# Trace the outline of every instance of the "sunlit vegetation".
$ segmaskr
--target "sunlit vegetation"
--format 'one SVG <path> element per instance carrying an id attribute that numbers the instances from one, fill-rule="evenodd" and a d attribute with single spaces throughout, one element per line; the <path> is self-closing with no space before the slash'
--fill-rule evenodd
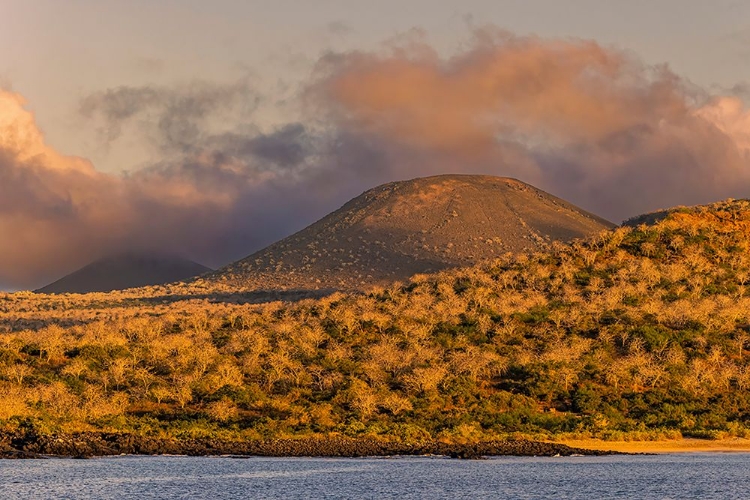
<path id="1" fill-rule="evenodd" d="M 170 290 L 52 297 L 27 294 L 0 295 L 0 420 L 5 427 L 33 426 L 43 431 L 114 430 L 161 436 L 216 436 L 232 438 L 290 437 L 332 433 L 406 440 L 429 438 L 467 441 L 521 434 L 535 437 L 588 436 L 622 438 L 750 436 L 750 203 L 733 201 L 700 208 L 675 210 L 658 223 L 605 231 L 588 241 L 554 246 L 551 252 L 507 257 L 482 266 L 416 277 L 410 282 L 360 295 L 339 294 L 296 302 L 255 305 L 157 295 Z"/>

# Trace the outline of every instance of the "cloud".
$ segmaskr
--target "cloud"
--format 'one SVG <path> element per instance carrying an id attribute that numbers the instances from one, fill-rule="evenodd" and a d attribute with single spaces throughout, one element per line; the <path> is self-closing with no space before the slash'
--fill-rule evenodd
<path id="1" fill-rule="evenodd" d="M 516 176 L 614 220 L 621 220 L 634 214 L 670 205 L 707 202 L 730 196 L 746 196 L 750 190 L 750 167 L 746 156 L 750 115 L 740 99 L 707 95 L 663 66 L 648 66 L 629 53 L 578 40 L 547 40 L 484 29 L 476 31 L 470 44 L 451 58 L 443 58 L 430 47 L 415 40 L 381 53 L 355 52 L 329 54 L 319 62 L 317 82 L 307 96 L 333 126 L 380 150 L 402 178 L 425 173 L 460 171 Z"/>
<path id="2" fill-rule="evenodd" d="M 747 158 L 750 153 L 750 112 L 742 99 L 731 96 L 720 96 L 713 99 L 708 103 L 696 110 L 695 114 L 713 125 L 730 139 L 742 154 Z"/>
<path id="3" fill-rule="evenodd" d="M 301 176 L 311 143 L 304 126 L 292 123 L 270 133 L 241 134 L 238 129 L 213 135 L 205 121 L 210 119 L 206 103 L 217 103 L 216 93 L 202 91 L 203 102 L 194 94 L 183 101 L 163 90 L 159 92 L 120 90 L 99 96 L 106 105 L 89 109 L 106 116 L 107 125 L 115 129 L 149 108 L 160 112 L 153 114 L 157 141 L 162 149 L 162 160 L 124 176 L 99 173 L 91 163 L 81 158 L 61 155 L 45 144 L 43 137 L 20 95 L 0 90 L 0 235 L 0 286 L 14 288 L 35 287 L 104 255 L 132 250 L 172 252 L 192 257 L 211 265 L 220 265 L 285 235 L 288 230 L 299 228 L 315 217 L 304 211 L 325 198 L 306 193 Z M 194 129 L 189 144 L 175 138 L 174 128 L 162 124 L 176 122 L 178 116 L 186 117 Z"/>
<path id="4" fill-rule="evenodd" d="M 190 148 L 208 132 L 210 127 L 219 128 L 227 124 L 234 125 L 250 116 L 259 102 L 259 97 L 246 78 L 232 83 L 193 82 L 189 84 L 172 87 L 146 86 L 136 87 L 124 86 L 92 94 L 82 100 L 80 110 L 83 116 L 97 120 L 107 141 L 114 141 L 121 136 L 124 127 L 135 125 L 137 130 L 144 136 L 156 138 L 155 146 L 164 149 L 184 150 Z"/>
<path id="5" fill-rule="evenodd" d="M 252 122 L 252 109 L 258 97 L 247 84 L 200 84 L 172 88 L 124 87 L 95 94 L 83 100 L 82 111 L 102 128 L 104 141 L 117 141 L 125 132 L 139 134 L 152 145 L 159 159 L 144 167 L 118 175 L 101 172 L 83 158 L 62 155 L 49 147 L 20 94 L 0 90 L 0 235 L 0 288 L 34 288 L 45 284 L 97 258 L 129 251 L 155 251 L 179 254 L 214 267 L 232 262 L 307 225 L 369 186 L 367 179 L 350 170 L 350 163 L 328 161 L 338 154 L 337 137 L 301 123 L 288 123 L 263 133 Z M 342 155 L 352 145 L 341 146 Z"/>
<path id="6" fill-rule="evenodd" d="M 63 156 L 46 146 L 31 114 L 23 108 L 25 101 L 17 94 L 0 90 L 0 235 L 0 260 L 3 264 L 0 273 L 0 283 L 20 286 L 27 278 L 38 279 L 56 270 L 58 259 L 64 263 L 71 258 L 71 241 L 78 237 L 83 227 L 97 227 L 97 217 L 105 216 L 103 212 L 93 213 L 87 209 L 91 204 L 100 205 L 106 211 L 119 212 L 117 197 L 110 198 L 106 195 L 112 188 L 109 179 L 97 173 L 90 163 L 80 158 Z"/>
<path id="7" fill-rule="evenodd" d="M 48 146 L 20 95 L 0 90 L 0 263 L 0 287 L 32 287 L 42 285 L 98 257 L 131 249 L 179 253 L 214 267 L 242 257 L 314 221 L 365 190 L 383 182 L 444 173 L 481 173 L 516 177 L 615 221 L 672 205 L 709 202 L 728 197 L 747 197 L 750 189 L 750 112 L 737 92 L 714 96 L 675 75 L 665 66 L 648 66 L 631 54 L 586 41 L 520 37 L 487 29 L 474 31 L 472 39 L 451 57 L 444 57 L 413 35 L 390 43 L 385 51 L 333 53 L 323 56 L 300 98 L 305 110 L 298 121 L 261 131 L 253 113 L 263 98 L 247 80 L 225 83 L 199 82 L 174 86 L 121 87 L 92 94 L 81 102 L 81 112 L 91 120 L 107 143 L 133 138 L 149 143 L 156 160 L 121 176 L 100 172 L 86 159 L 62 155 Z"/>

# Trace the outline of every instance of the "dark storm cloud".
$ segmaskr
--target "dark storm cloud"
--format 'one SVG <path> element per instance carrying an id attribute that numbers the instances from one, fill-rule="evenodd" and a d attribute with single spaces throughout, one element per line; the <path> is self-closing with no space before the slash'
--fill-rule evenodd
<path id="1" fill-rule="evenodd" d="M 227 133 L 212 137 L 207 141 L 213 149 L 230 154 L 237 157 L 245 157 L 252 156 L 280 167 L 293 167 L 303 164 L 306 158 L 315 151 L 316 143 L 316 138 L 312 136 L 304 125 L 299 122 L 285 125 L 272 133 L 249 136 L 235 132 Z"/>

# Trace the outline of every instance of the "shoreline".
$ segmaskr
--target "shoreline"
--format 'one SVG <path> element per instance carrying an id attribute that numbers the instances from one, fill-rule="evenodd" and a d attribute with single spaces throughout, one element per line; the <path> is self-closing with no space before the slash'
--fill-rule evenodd
<path id="1" fill-rule="evenodd" d="M 462 459 L 477 459 L 490 456 L 560 456 L 583 455 L 599 456 L 617 454 L 622 452 L 582 448 L 559 443 L 519 440 L 489 441 L 467 444 L 446 443 L 438 441 L 428 441 L 409 443 L 362 438 L 337 437 L 233 441 L 214 439 L 160 439 L 128 434 L 90 432 L 75 434 L 56 434 L 44 435 L 20 433 L 0 434 L 0 458 L 16 459 L 57 457 L 84 458 L 123 455 L 167 455 L 248 457 L 253 456 L 278 457 L 376 457 L 433 455 Z"/>
<path id="2" fill-rule="evenodd" d="M 750 439 L 742 438 L 712 439 L 682 438 L 673 440 L 637 441 L 608 441 L 596 439 L 568 440 L 550 441 L 548 442 L 563 444 L 574 447 L 590 450 L 601 450 L 605 449 L 622 453 L 637 454 L 656 454 L 705 452 L 732 453 L 750 452 Z"/>
<path id="3" fill-rule="evenodd" d="M 437 441 L 424 441 L 408 443 L 368 438 L 351 438 L 338 436 L 236 441 L 217 439 L 165 439 L 122 433 L 89 432 L 72 434 L 38 434 L 20 431 L 0 433 L 0 459 L 51 458 L 85 458 L 126 455 L 227 456 L 240 458 L 256 456 L 271 457 L 378 457 L 401 456 L 442 456 L 461 459 L 476 459 L 493 456 L 569 456 L 576 455 L 599 456 L 621 454 L 657 454 L 711 452 L 721 453 L 750 452 L 750 439 L 736 438 L 715 440 L 691 438 L 649 441 L 607 441 L 595 439 L 571 439 L 555 441 L 501 440 L 462 444 Z"/>

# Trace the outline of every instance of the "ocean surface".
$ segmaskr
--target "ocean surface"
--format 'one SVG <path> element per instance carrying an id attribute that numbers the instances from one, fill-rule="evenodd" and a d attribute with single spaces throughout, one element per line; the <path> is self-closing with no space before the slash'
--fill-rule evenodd
<path id="1" fill-rule="evenodd" d="M 167 457 L 144 457 L 128 456 L 92 459 L 0 460 L 0 499 L 79 498 L 118 499 L 198 499 L 235 498 L 326 499 L 351 498 L 446 499 L 517 498 L 588 499 L 613 498 L 653 499 L 750 499 L 750 453 L 693 453 L 671 455 L 640 456 L 528 458 L 502 457 L 483 460 L 452 460 L 444 458 L 419 457 L 345 459 L 289 458 Z"/>

